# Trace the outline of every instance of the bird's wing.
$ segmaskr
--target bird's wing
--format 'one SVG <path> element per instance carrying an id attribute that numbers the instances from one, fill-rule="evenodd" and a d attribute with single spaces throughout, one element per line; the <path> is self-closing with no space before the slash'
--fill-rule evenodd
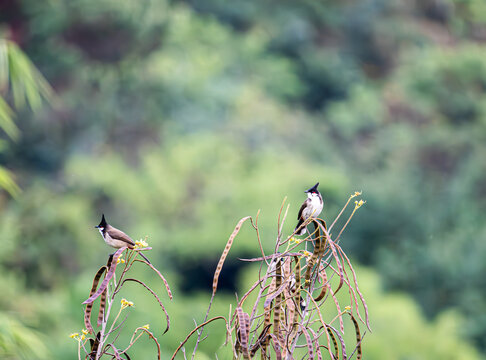
<path id="1" fill-rule="evenodd" d="M 308 206 L 309 199 L 306 199 L 302 205 L 299 211 L 297 219 L 299 220 L 301 219 L 303 210 Z"/>
<path id="2" fill-rule="evenodd" d="M 130 245 L 135 245 L 135 242 L 126 234 L 122 231 L 112 227 L 111 228 L 107 230 L 108 234 L 114 239 L 119 240 L 125 242 Z"/>

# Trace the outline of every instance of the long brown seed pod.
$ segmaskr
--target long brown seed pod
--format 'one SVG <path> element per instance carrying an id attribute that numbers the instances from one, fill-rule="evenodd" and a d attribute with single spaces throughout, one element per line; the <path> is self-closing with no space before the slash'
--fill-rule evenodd
<path id="1" fill-rule="evenodd" d="M 218 263 L 216 270 L 214 274 L 213 283 L 212 290 L 213 288 L 213 297 L 217 290 L 217 288 L 218 280 L 225 260 L 236 236 L 240 230 L 243 223 L 252 217 L 248 216 L 241 219 L 236 226 L 233 232 L 230 236 L 223 252 Z"/>
<path id="2" fill-rule="evenodd" d="M 281 348 L 280 319 L 281 308 L 282 298 L 281 289 L 282 280 L 281 263 L 280 259 L 276 259 L 275 275 L 275 280 L 276 288 L 279 293 L 275 299 L 274 318 L 274 326 L 273 330 L 277 341 L 275 344 L 276 346 Z"/>
<path id="3" fill-rule="evenodd" d="M 250 359 L 249 348 L 249 334 L 250 326 L 249 315 L 243 311 L 243 309 L 237 306 L 236 310 L 238 321 L 238 333 L 239 337 L 238 341 L 240 342 L 241 346 L 241 350 L 245 359 Z"/>
<path id="4" fill-rule="evenodd" d="M 94 331 L 91 324 L 90 318 L 92 310 L 93 304 L 92 302 L 87 304 L 85 309 L 84 316 L 84 320 L 85 326 L 87 330 L 89 333 L 93 333 Z M 103 274 L 107 269 L 107 267 L 106 266 L 102 266 L 95 275 L 92 286 L 89 296 L 90 297 L 94 294 L 98 285 L 100 279 Z"/>
<path id="5" fill-rule="evenodd" d="M 98 290 L 86 300 L 82 304 L 86 304 L 94 302 L 103 292 L 107 287 L 109 282 L 114 275 L 116 269 L 117 261 L 121 254 L 127 247 L 123 247 L 119 249 L 118 249 L 113 256 L 113 260 L 110 267 L 109 268 L 103 281 Z"/>
<path id="6" fill-rule="evenodd" d="M 355 328 L 356 334 L 356 340 L 357 342 L 356 346 L 357 352 L 357 356 L 356 360 L 361 360 L 362 356 L 362 351 L 361 344 L 362 338 L 360 334 L 359 324 L 358 323 L 355 318 L 351 312 L 348 312 L 349 316 L 350 316 Z"/>

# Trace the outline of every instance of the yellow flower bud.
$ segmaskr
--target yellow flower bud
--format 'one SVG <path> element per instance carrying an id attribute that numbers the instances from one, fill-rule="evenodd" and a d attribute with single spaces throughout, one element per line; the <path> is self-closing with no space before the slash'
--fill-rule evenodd
<path id="1" fill-rule="evenodd" d="M 148 247 L 148 243 L 144 240 L 140 240 L 135 242 L 135 249 L 144 248 L 144 247 Z"/>
<path id="2" fill-rule="evenodd" d="M 122 300 L 121 298 L 121 308 L 123 309 L 127 307 L 130 307 L 134 305 L 134 303 L 123 298 Z"/>

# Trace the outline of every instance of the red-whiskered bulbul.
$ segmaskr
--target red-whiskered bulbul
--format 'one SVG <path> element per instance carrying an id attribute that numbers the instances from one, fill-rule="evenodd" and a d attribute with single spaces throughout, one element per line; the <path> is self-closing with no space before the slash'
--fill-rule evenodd
<path id="1" fill-rule="evenodd" d="M 132 250 L 135 246 L 135 242 L 126 234 L 122 231 L 108 224 L 105 219 L 104 214 L 102 214 L 102 218 L 99 225 L 95 226 L 100 232 L 105 242 L 110 246 L 117 249 L 121 248 L 125 246 Z M 139 253 L 149 264 L 150 262 L 145 255 L 140 252 Z"/>
<path id="2" fill-rule="evenodd" d="M 316 218 L 321 212 L 323 208 L 323 200 L 321 195 L 317 189 L 319 182 L 312 187 L 306 191 L 308 198 L 305 200 L 300 209 L 297 217 L 298 221 L 296 228 L 295 226 L 296 235 L 300 236 L 305 234 L 307 231 L 306 227 L 300 227 L 309 217 Z"/>

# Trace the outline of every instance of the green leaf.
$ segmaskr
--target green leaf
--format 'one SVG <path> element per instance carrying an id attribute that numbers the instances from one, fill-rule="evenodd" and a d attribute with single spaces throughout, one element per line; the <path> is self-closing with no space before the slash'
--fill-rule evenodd
<path id="1" fill-rule="evenodd" d="M 2 128 L 8 136 L 14 140 L 18 139 L 19 135 L 19 130 L 13 120 L 14 112 L 1 96 L 0 99 L 0 128 Z"/>
<path id="2" fill-rule="evenodd" d="M 42 105 L 42 97 L 50 102 L 53 98 L 53 91 L 41 73 L 36 68 L 28 58 L 15 43 L 8 41 L 6 43 L 7 64 L 8 62 L 7 70 L 0 70 L 0 85 L 2 80 L 8 83 L 7 79 L 9 75 L 10 84 L 16 108 L 21 108 L 27 105 L 33 110 L 39 109 Z M 1 57 L 6 55 L 1 55 L 2 51 L 0 47 L 0 67 L 2 63 Z"/>
<path id="3" fill-rule="evenodd" d="M 15 197 L 20 194 L 21 190 L 14 180 L 13 178 L 13 174 L 8 170 L 3 167 L 0 167 L 0 188 L 2 188 L 6 190 L 11 196 Z"/>

